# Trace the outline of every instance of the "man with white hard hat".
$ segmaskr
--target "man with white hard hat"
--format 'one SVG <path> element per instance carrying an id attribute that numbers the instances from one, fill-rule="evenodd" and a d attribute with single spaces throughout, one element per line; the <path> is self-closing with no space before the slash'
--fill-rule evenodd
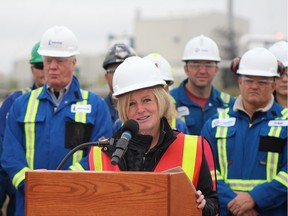
<path id="1" fill-rule="evenodd" d="M 34 90 L 19 97 L 13 104 L 9 112 L 3 144 L 2 166 L 8 174 L 16 191 L 16 210 L 15 215 L 20 216 L 24 215 L 25 178 L 25 172 L 30 170 L 39 169 L 46 169 L 51 170 L 56 169 L 63 159 L 71 149 L 85 142 L 96 141 L 103 137 L 111 137 L 112 133 L 112 124 L 108 109 L 104 101 L 98 96 L 91 92 L 81 89 L 78 79 L 73 74 L 77 62 L 76 55 L 79 54 L 77 38 L 71 30 L 63 26 L 55 26 L 47 30 L 43 35 L 37 52 L 43 57 L 44 71 L 47 82 L 44 86 Z M 81 151 L 75 153 L 67 162 L 63 168 L 67 170 L 70 165 L 79 163 L 77 162 L 87 155 L 87 150 Z"/>
<path id="2" fill-rule="evenodd" d="M 219 69 L 218 64 L 221 60 L 217 44 L 210 38 L 202 35 L 200 35 L 191 39 L 186 45 L 182 59 L 184 63 L 184 70 L 187 77 L 177 88 L 172 89 L 170 93 L 175 99 L 179 114 L 184 117 L 187 126 L 191 135 L 199 135 L 203 126 L 203 125 L 208 118 L 217 113 L 218 110 L 226 108 L 232 105 L 234 101 L 234 98 L 227 94 L 216 89 L 212 84 L 213 80 Z"/>
<path id="3" fill-rule="evenodd" d="M 250 50 L 245 53 L 240 60 L 238 67 L 234 67 L 238 76 L 238 82 L 240 94 L 235 101 L 234 106 L 219 113 L 208 120 L 203 127 L 201 134 L 210 142 L 214 153 L 216 166 L 217 178 L 217 186 L 220 204 L 220 216 L 237 215 L 257 215 L 266 216 L 287 214 L 287 144 L 287 129 L 288 123 L 287 110 L 275 102 L 274 98 L 272 94 L 275 89 L 275 78 L 279 77 L 277 60 L 273 54 L 268 50 L 262 47 L 258 47 Z"/>

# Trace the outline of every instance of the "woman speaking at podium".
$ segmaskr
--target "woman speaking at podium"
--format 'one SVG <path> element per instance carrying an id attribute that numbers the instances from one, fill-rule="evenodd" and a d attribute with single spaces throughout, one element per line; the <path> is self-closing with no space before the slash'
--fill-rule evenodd
<path id="1" fill-rule="evenodd" d="M 176 130 L 171 129 L 169 122 L 170 118 L 174 115 L 169 107 L 174 106 L 169 95 L 164 88 L 165 83 L 162 78 L 159 69 L 151 61 L 135 56 L 128 58 L 118 66 L 114 74 L 113 83 L 114 96 L 117 100 L 117 106 L 121 121 L 125 122 L 120 130 L 113 135 L 114 140 L 118 140 L 116 144 L 105 148 L 92 147 L 87 160 L 83 160 L 78 164 L 70 168 L 74 170 L 119 171 L 144 171 L 159 172 L 179 166 L 183 169 L 197 190 L 196 206 L 202 210 L 203 215 L 216 215 L 218 212 L 218 198 L 217 193 L 213 188 L 212 178 L 210 172 L 204 153 L 204 146 L 209 145 L 203 137 L 199 136 L 186 135 Z M 135 120 L 132 124 L 130 120 Z"/>

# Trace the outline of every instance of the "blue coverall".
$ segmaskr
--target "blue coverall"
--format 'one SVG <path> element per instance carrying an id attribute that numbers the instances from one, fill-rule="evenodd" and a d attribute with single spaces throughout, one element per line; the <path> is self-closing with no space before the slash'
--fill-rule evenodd
<path id="1" fill-rule="evenodd" d="M 272 107 L 266 112 L 256 112 L 252 121 L 248 115 L 242 111 L 238 110 L 236 112 L 231 108 L 215 115 L 206 122 L 201 133 L 210 143 L 214 152 L 217 174 L 217 186 L 220 204 L 220 216 L 232 215 L 227 208 L 227 204 L 236 197 L 235 191 L 249 192 L 249 193 L 256 203 L 256 209 L 261 216 L 282 216 L 287 215 L 287 188 L 288 184 L 287 165 L 287 142 L 288 110 L 274 102 Z"/>
<path id="2" fill-rule="evenodd" d="M 182 117 L 184 117 L 186 124 L 191 135 L 199 135 L 204 124 L 212 115 L 216 114 L 219 109 L 226 108 L 234 103 L 235 99 L 229 95 L 221 92 L 212 86 L 211 96 L 210 96 L 203 111 L 199 105 L 194 102 L 190 100 L 185 90 L 185 85 L 189 79 L 185 79 L 178 87 L 171 90 L 170 93 L 173 97 L 175 99 L 177 110 Z M 223 96 L 226 97 L 227 101 L 223 101 Z"/>
<path id="3" fill-rule="evenodd" d="M 47 169 L 52 170 L 56 168 L 73 147 L 69 145 L 79 138 L 79 134 L 87 139 L 87 142 L 93 141 L 97 141 L 101 138 L 109 138 L 112 134 L 112 124 L 109 112 L 107 106 L 102 98 L 92 92 L 88 92 L 88 98 L 84 101 L 77 78 L 74 76 L 68 91 L 57 108 L 55 104 L 48 92 L 47 83 L 42 87 L 21 96 L 14 102 L 9 112 L 4 138 L 2 160 L 1 162 L 3 167 L 8 174 L 12 182 L 16 189 L 16 216 L 24 215 L 24 196 L 25 178 L 19 180 L 19 174 L 32 169 Z M 26 118 L 26 113 L 33 108 L 38 100 L 39 102 L 37 112 L 34 120 L 30 120 Z M 29 97 L 33 94 L 38 92 L 42 90 L 35 103 L 27 109 Z M 26 127 L 27 128 L 34 126 L 35 132 L 28 133 L 35 141 L 27 146 L 31 139 L 28 139 Z M 86 115 L 85 122 L 79 122 L 75 117 L 84 114 Z M 72 157 L 67 162 L 63 169 L 67 169 L 72 163 Z M 84 150 L 83 157 L 87 156 L 87 151 Z M 28 149 L 31 155 L 26 156 Z M 86 100 L 88 103 L 79 104 Z"/>

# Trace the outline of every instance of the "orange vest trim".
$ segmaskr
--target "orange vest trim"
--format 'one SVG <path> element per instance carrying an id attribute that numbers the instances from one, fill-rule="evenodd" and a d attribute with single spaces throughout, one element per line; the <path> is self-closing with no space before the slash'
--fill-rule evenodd
<path id="1" fill-rule="evenodd" d="M 195 165 L 194 174 L 193 183 L 196 187 L 197 186 L 200 173 L 201 165 L 202 165 L 203 155 L 202 141 L 203 141 L 201 136 L 198 136 L 197 145 L 197 149 Z M 197 180 L 197 185 L 195 182 L 194 184 L 194 180 L 196 182 Z"/>
<path id="2" fill-rule="evenodd" d="M 91 148 L 88 155 L 89 169 L 90 170 L 95 170 L 95 165 L 93 159 L 94 147 L 91 147 Z"/>

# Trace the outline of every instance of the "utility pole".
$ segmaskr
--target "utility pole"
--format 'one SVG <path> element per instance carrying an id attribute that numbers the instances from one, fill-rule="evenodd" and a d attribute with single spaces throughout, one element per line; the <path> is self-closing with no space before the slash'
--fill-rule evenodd
<path id="1" fill-rule="evenodd" d="M 222 35 L 226 35 L 227 39 L 227 44 L 224 49 L 226 53 L 226 60 L 231 62 L 238 54 L 237 53 L 237 49 L 235 43 L 235 38 L 236 36 L 234 28 L 234 17 L 233 4 L 233 0 L 227 0 L 227 30 L 223 32 L 225 33 Z M 237 84 L 237 79 L 236 75 L 232 73 L 229 66 L 224 68 L 223 68 L 222 72 L 223 72 L 222 76 L 223 86 L 224 89 L 230 89 L 230 88 L 234 89 Z"/>
<path id="2" fill-rule="evenodd" d="M 229 49 L 230 47 L 229 52 L 230 50 L 229 57 L 230 59 L 236 57 L 237 53 L 236 47 L 235 44 L 235 38 L 234 21 L 234 17 L 233 4 L 233 0 L 228 0 L 228 31 Z"/>

